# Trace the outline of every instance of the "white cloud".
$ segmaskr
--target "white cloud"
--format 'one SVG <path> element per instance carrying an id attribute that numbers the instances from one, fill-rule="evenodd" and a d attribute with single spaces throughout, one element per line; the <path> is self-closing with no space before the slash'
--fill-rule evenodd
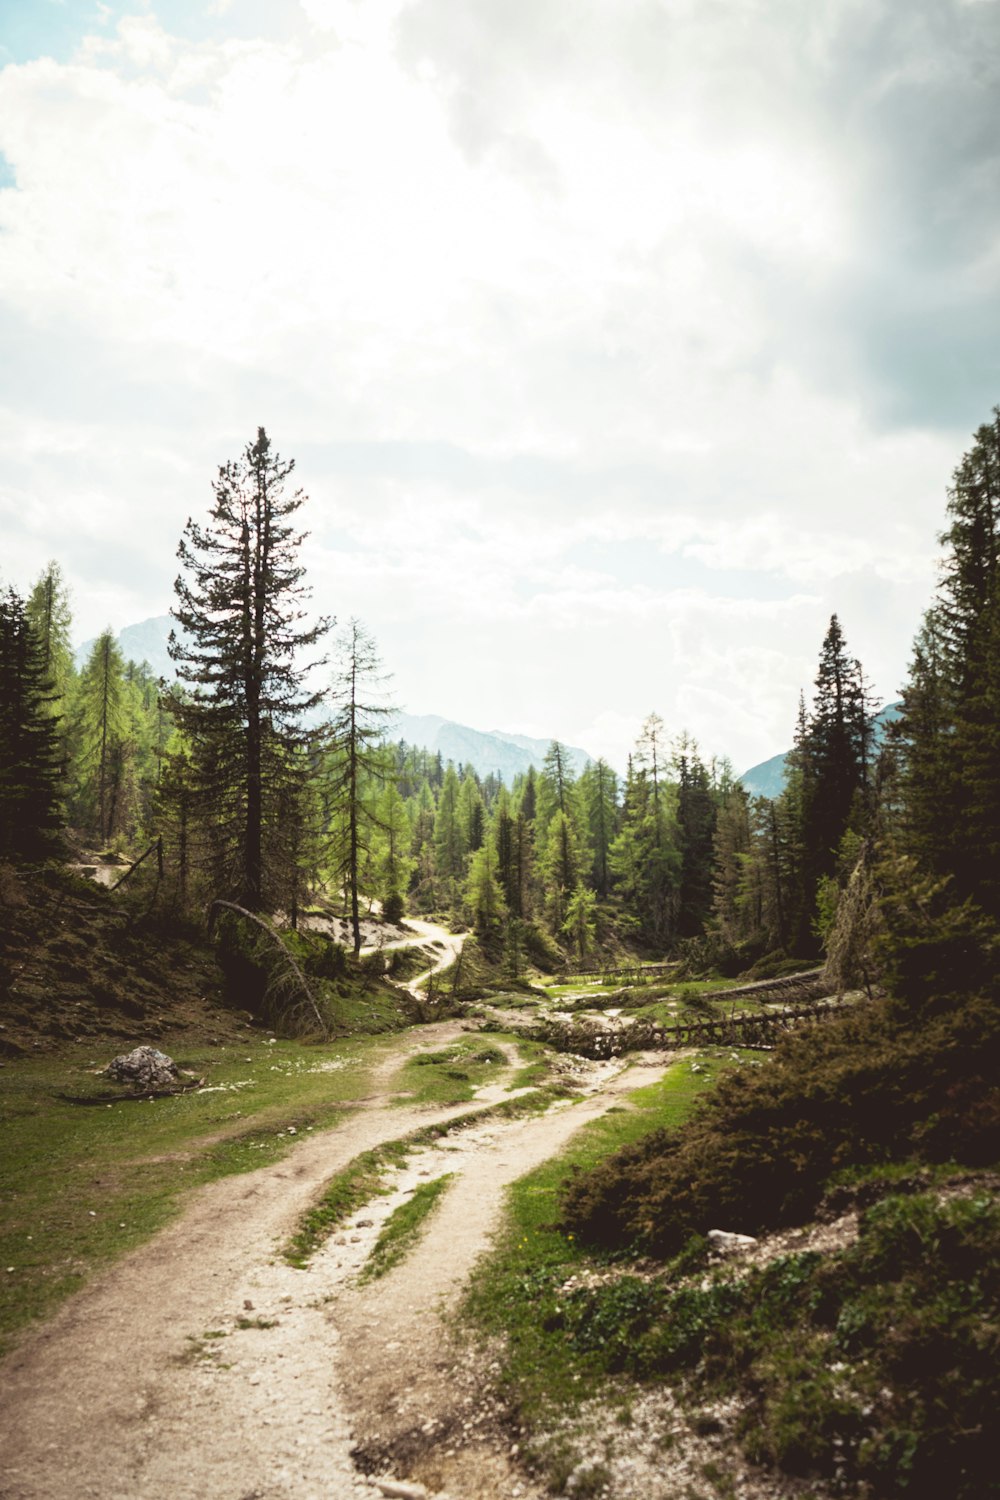
<path id="1" fill-rule="evenodd" d="M 413 709 L 594 741 L 622 763 L 625 727 L 653 707 L 744 762 L 782 747 L 831 611 L 841 609 L 849 641 L 894 694 L 930 579 L 947 475 L 995 391 L 960 420 L 887 422 L 886 409 L 916 409 L 926 389 L 972 389 L 991 308 L 999 266 L 988 234 L 931 261 L 927 236 L 899 233 L 879 192 L 890 166 L 901 168 L 894 210 L 905 227 L 919 184 L 894 114 L 907 90 L 950 87 L 968 65 L 963 51 L 929 54 L 919 26 L 895 22 L 899 56 L 880 55 L 861 6 L 837 0 L 820 7 L 602 1 L 572 14 L 554 0 L 453 5 L 436 0 L 303 0 L 295 33 L 182 41 L 155 3 L 82 41 L 72 62 L 34 61 L 0 71 L 0 145 L 18 184 L 0 194 L 0 312 L 9 357 L 0 398 L 5 567 L 30 574 L 61 549 L 85 634 L 103 625 L 112 598 L 127 621 L 166 606 L 180 526 L 208 504 L 211 474 L 265 423 L 311 496 L 309 564 L 324 606 L 367 618 Z M 967 331 L 943 380 L 928 304 Z M 908 364 L 899 328 L 925 338 Z M 857 56 L 846 44 L 854 26 L 871 44 Z M 988 205 L 989 160 L 976 164 Z"/>

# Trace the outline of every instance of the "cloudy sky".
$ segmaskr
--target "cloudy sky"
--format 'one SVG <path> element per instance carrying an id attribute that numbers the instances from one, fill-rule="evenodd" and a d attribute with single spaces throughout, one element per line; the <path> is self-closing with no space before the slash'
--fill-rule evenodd
<path id="1" fill-rule="evenodd" d="M 80 638 L 168 610 L 181 525 L 208 512 L 214 471 L 265 426 L 308 494 L 306 560 L 318 608 L 363 619 L 378 641 L 406 710 L 567 740 L 621 764 L 650 710 L 742 768 L 785 747 L 832 610 L 884 699 L 895 695 L 932 585 L 949 474 L 1000 393 L 1000 0 L 140 0 L 0 0 L 0 573 L 23 588 L 54 555 L 69 577 Z"/>

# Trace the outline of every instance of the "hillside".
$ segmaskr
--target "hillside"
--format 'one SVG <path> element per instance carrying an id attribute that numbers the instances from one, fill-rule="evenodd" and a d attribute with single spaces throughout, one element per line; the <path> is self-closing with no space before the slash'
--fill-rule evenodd
<path id="1" fill-rule="evenodd" d="M 787 757 L 789 752 L 783 752 L 750 768 L 737 778 L 751 795 L 774 799 L 780 796 L 784 788 Z M 902 703 L 896 702 L 886 706 L 875 718 L 875 737 L 877 746 L 884 740 L 887 726 L 899 718 L 902 710 Z"/>

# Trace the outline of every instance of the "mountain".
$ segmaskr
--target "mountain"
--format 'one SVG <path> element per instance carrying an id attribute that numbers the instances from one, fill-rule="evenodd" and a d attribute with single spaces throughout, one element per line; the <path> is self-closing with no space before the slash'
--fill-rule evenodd
<path id="1" fill-rule="evenodd" d="M 751 795 L 774 799 L 781 795 L 785 782 L 787 752 L 775 756 L 751 768 L 741 775 L 738 779 Z M 887 725 L 899 718 L 902 710 L 902 704 L 898 702 L 886 706 L 874 719 L 876 745 L 880 745 L 884 739 Z"/>
<path id="2" fill-rule="evenodd" d="M 442 755 L 444 760 L 471 766 L 482 776 L 496 771 L 509 786 L 515 776 L 526 772 L 531 767 L 540 768 L 551 741 L 498 730 L 481 731 L 435 715 L 417 716 L 399 713 L 393 722 L 392 737 Z M 582 748 L 567 746 L 572 769 L 577 775 L 593 757 Z"/>
<path id="3" fill-rule="evenodd" d="M 126 660 L 131 660 L 138 664 L 147 663 L 155 675 L 173 679 L 174 669 L 167 651 L 167 638 L 175 623 L 169 615 L 163 615 L 126 626 L 118 633 L 117 642 Z M 91 638 L 76 649 L 75 659 L 78 670 L 84 665 L 95 643 Z"/>
<path id="4" fill-rule="evenodd" d="M 514 777 L 527 771 L 531 765 L 539 769 L 551 741 L 498 730 L 486 732 L 434 715 L 413 715 L 399 713 L 393 721 L 391 737 L 441 754 L 444 760 L 471 766 L 482 776 L 496 771 L 509 786 Z M 145 661 L 156 675 L 172 680 L 175 670 L 167 651 L 167 640 L 174 622 L 168 614 L 126 626 L 118 634 L 117 641 L 126 659 L 141 663 Z M 577 775 L 593 757 L 579 747 L 567 747 L 573 772 Z M 94 644 L 91 639 L 76 649 L 75 657 L 78 668 L 84 664 Z"/>

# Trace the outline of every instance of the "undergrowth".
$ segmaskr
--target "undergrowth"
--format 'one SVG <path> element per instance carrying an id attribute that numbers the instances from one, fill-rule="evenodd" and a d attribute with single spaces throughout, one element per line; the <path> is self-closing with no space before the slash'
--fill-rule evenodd
<path id="1" fill-rule="evenodd" d="M 702 1053 L 695 1068 L 689 1062 L 676 1062 L 661 1082 L 630 1094 L 627 1106 L 614 1108 L 578 1131 L 564 1151 L 512 1185 L 508 1192 L 506 1221 L 493 1251 L 481 1264 L 463 1307 L 463 1316 L 487 1333 L 506 1337 L 504 1384 L 522 1415 L 529 1419 L 555 1403 L 574 1401 L 588 1392 L 599 1372 L 585 1363 L 567 1363 L 564 1348 L 547 1336 L 542 1323 L 547 1311 L 557 1306 L 563 1285 L 586 1260 L 573 1232 L 559 1228 L 557 1221 L 560 1195 L 571 1169 L 591 1167 L 618 1149 L 665 1124 L 676 1126 L 688 1115 L 699 1095 L 728 1064 L 728 1059 Z"/>
<path id="2" fill-rule="evenodd" d="M 977 1500 L 1000 1491 L 994 1472 L 992 1426 L 1000 1351 L 1000 1207 L 993 1192 L 985 1190 L 948 1198 L 932 1193 L 885 1198 L 862 1215 L 858 1241 L 834 1255 L 786 1254 L 742 1275 L 727 1267 L 676 1283 L 684 1263 L 654 1278 L 626 1274 L 600 1285 L 573 1287 L 538 1309 L 543 1332 L 594 1376 L 624 1372 L 643 1381 L 685 1378 L 688 1396 L 702 1402 L 741 1391 L 743 1403 L 736 1431 L 750 1460 L 805 1478 L 824 1478 L 841 1493 L 901 1500 L 948 1495 L 950 1500 Z M 691 1245 L 686 1266 L 704 1256 L 704 1242 Z"/>

